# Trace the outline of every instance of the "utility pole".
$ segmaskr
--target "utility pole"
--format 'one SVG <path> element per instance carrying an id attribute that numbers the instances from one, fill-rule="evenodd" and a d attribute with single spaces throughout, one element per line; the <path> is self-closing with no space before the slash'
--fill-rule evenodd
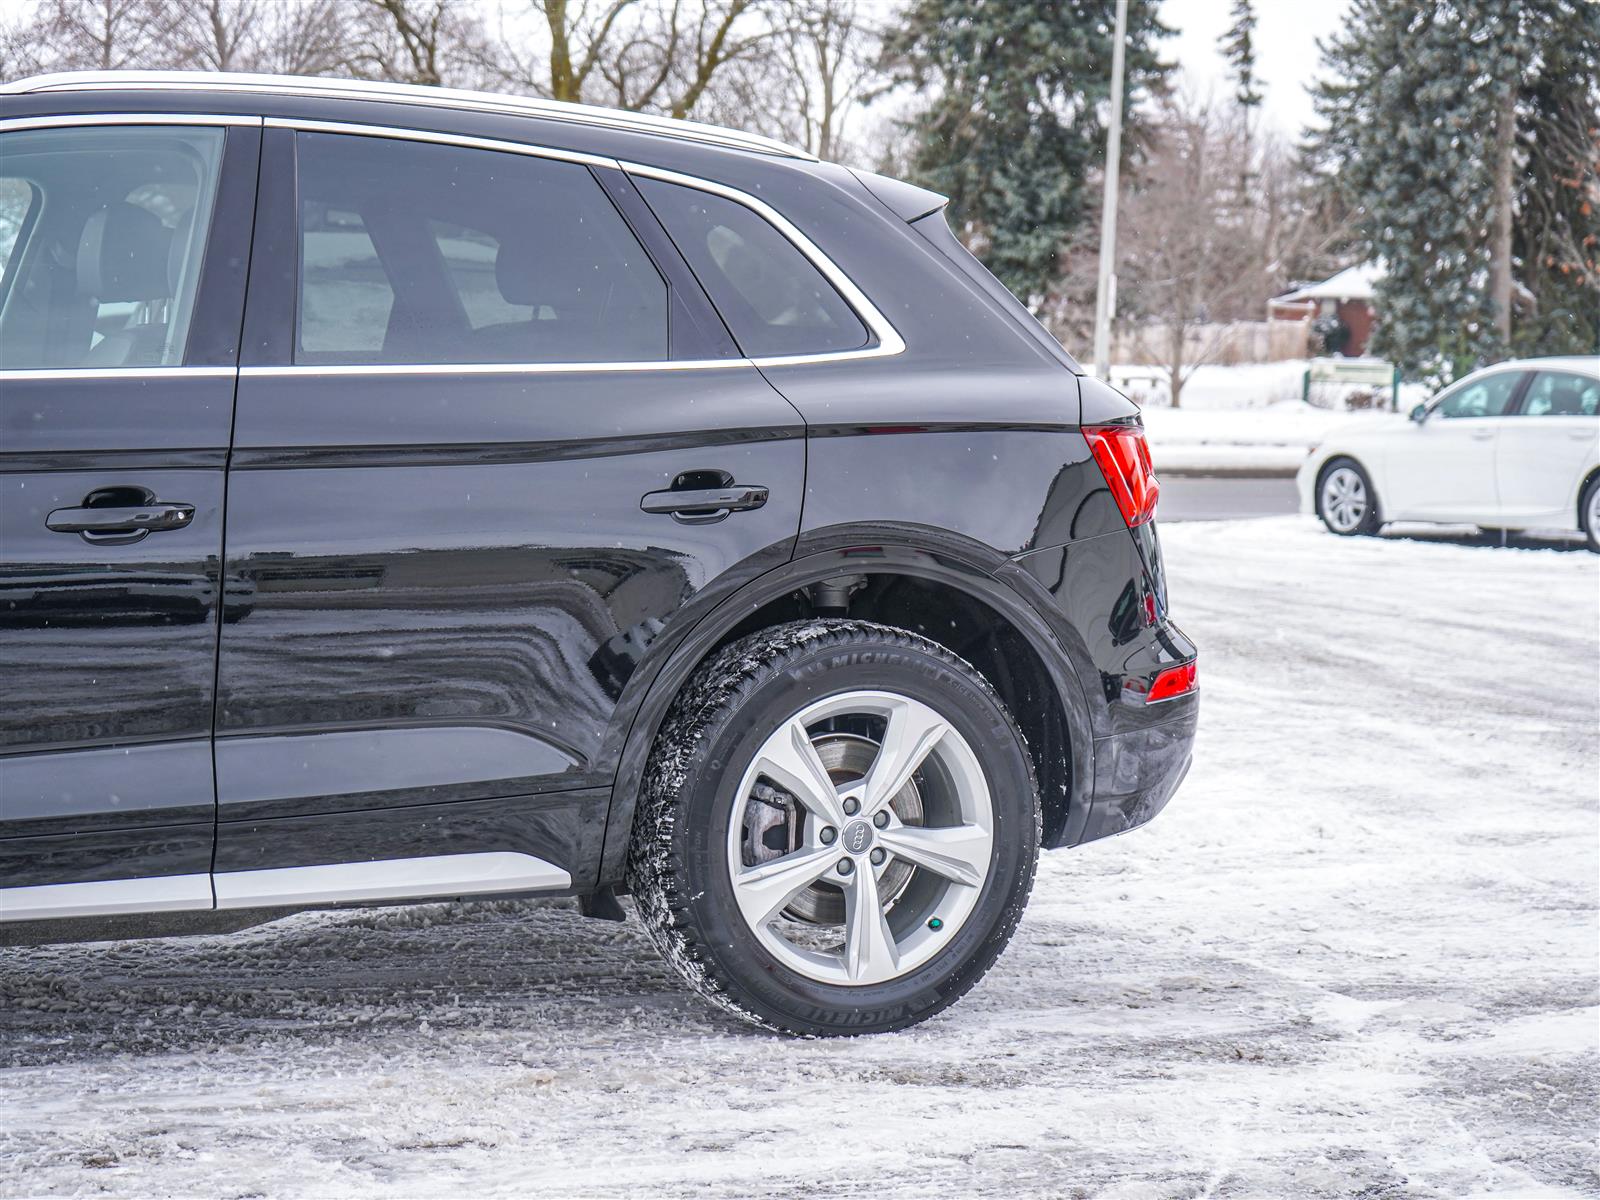
<path id="1" fill-rule="evenodd" d="M 1111 109 L 1107 138 L 1094 338 L 1095 373 L 1101 380 L 1109 377 L 1110 334 L 1116 291 L 1115 255 L 1121 136 L 1123 119 L 1124 70 L 1127 14 L 1127 0 L 1117 0 L 1112 62 Z"/>

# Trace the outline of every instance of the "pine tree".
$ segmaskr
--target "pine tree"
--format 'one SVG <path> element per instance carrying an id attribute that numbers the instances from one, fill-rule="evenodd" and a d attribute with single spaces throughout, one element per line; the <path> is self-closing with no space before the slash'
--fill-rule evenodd
<path id="1" fill-rule="evenodd" d="M 905 124 L 913 140 L 911 175 L 916 181 L 952 197 L 952 213 L 965 240 L 1006 285 L 1026 300 L 1046 295 L 1059 278 L 1062 246 L 1095 210 L 1090 171 L 1103 159 L 1114 22 L 1114 0 L 914 0 L 885 44 L 885 64 L 897 80 L 917 87 L 922 106 Z M 1137 103 L 1139 96 L 1163 89 L 1170 67 L 1158 61 L 1155 42 L 1171 32 L 1157 20 L 1155 4 L 1133 3 L 1129 9 L 1126 73 L 1129 99 L 1123 145 L 1126 154 L 1136 154 L 1146 127 Z"/>
<path id="2" fill-rule="evenodd" d="M 1254 33 L 1257 22 L 1252 0 L 1234 0 L 1231 11 L 1231 25 L 1219 40 L 1219 45 L 1228 63 L 1235 82 L 1235 99 L 1239 106 L 1247 111 L 1258 108 L 1264 99 L 1257 85 Z"/>
<path id="3" fill-rule="evenodd" d="M 1595 291 L 1598 215 L 1581 197 L 1594 187 L 1596 115 L 1595 47 L 1600 44 L 1600 7 L 1583 0 L 1355 0 L 1341 32 L 1322 47 L 1327 80 L 1316 88 L 1316 106 L 1328 129 L 1313 137 L 1309 157 L 1340 191 L 1354 214 L 1365 251 L 1386 264 L 1375 302 L 1380 320 L 1372 347 L 1408 369 L 1448 378 L 1517 349 L 1547 353 L 1592 353 L 1600 336 L 1600 294 Z"/>

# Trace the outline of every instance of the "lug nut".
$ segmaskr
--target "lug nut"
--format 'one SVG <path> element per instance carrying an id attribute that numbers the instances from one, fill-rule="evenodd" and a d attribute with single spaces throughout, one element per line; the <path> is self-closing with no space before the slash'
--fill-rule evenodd
<path id="1" fill-rule="evenodd" d="M 838 834 L 837 829 L 831 826 L 825 826 L 820 830 L 819 839 L 823 845 L 832 845 L 837 838 Z"/>
<path id="2" fill-rule="evenodd" d="M 844 858 L 839 861 L 837 865 L 837 870 L 840 875 L 844 876 L 848 876 L 853 873 L 854 865 L 852 861 L 848 858 Z"/>
<path id="3" fill-rule="evenodd" d="M 873 824 L 880 829 L 886 828 L 889 823 L 890 817 L 889 813 L 887 809 L 883 809 L 876 813 L 873 818 Z"/>
<path id="4" fill-rule="evenodd" d="M 880 865 L 885 861 L 886 855 L 885 851 L 881 847 L 872 849 L 870 859 L 873 865 Z"/>
<path id="5" fill-rule="evenodd" d="M 854 815 L 859 811 L 860 805 L 859 800 L 853 797 L 844 800 L 843 805 L 844 812 L 848 815 Z"/>

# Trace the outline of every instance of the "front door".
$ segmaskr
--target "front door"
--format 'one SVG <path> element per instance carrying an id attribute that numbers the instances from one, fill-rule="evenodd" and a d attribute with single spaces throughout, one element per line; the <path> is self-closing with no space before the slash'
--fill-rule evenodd
<path id="1" fill-rule="evenodd" d="M 1433 403 L 1427 420 L 1413 424 L 1405 435 L 1397 438 L 1387 461 L 1379 496 L 1383 518 L 1390 521 L 1419 520 L 1445 522 L 1490 523 L 1499 508 L 1495 461 L 1497 443 L 1508 412 L 1526 376 L 1522 371 L 1500 371 L 1468 379 L 1447 390 Z"/>
<path id="2" fill-rule="evenodd" d="M 259 121 L 117 124 L 17 118 L 0 129 L 0 645 L 0 919 L 60 917 L 144 909 L 209 907 L 215 809 L 210 742 L 218 627 L 228 589 L 221 572 L 224 480 L 260 136 Z"/>
<path id="3" fill-rule="evenodd" d="M 576 887 L 593 868 L 625 724 L 621 703 L 640 658 L 679 612 L 787 558 L 798 527 L 805 461 L 801 418 L 734 349 L 643 210 L 625 213 L 630 186 L 617 169 L 533 151 L 443 145 L 395 136 L 269 129 L 228 502 L 227 568 L 252 590 L 251 613 L 223 629 L 220 671 L 218 904 L 300 899 L 330 882 L 316 865 L 362 860 L 361 878 L 415 895 L 416 858 L 435 858 L 439 890 L 467 890 L 484 854 L 526 854 Z"/>

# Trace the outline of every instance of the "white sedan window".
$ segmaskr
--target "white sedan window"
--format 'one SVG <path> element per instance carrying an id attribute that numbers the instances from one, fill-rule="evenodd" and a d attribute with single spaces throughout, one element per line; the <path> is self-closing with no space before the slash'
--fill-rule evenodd
<path id="1" fill-rule="evenodd" d="M 1533 416 L 1594 416 L 1600 413 L 1600 380 L 1568 372 L 1539 372 L 1531 383 L 1521 408 L 1522 414 Z"/>
<path id="2" fill-rule="evenodd" d="M 1515 371 L 1503 371 L 1478 379 L 1466 381 L 1447 392 L 1437 405 L 1435 411 L 1440 417 L 1455 418 L 1500 416 L 1505 413 L 1523 375 Z"/>

